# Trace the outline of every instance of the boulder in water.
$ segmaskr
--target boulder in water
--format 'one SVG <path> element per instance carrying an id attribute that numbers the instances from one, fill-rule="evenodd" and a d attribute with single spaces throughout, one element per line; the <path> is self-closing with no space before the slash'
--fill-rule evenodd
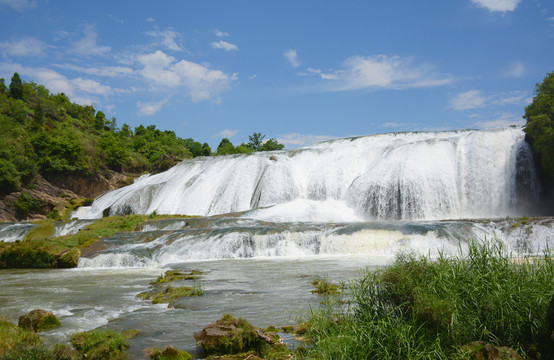
<path id="1" fill-rule="evenodd" d="M 523 360 L 523 358 L 512 349 L 508 347 L 493 346 L 492 344 L 486 343 L 483 341 L 475 341 L 461 347 L 460 351 L 462 355 L 459 359 L 476 360 Z"/>
<path id="2" fill-rule="evenodd" d="M 39 309 L 35 309 L 27 314 L 23 315 L 19 318 L 18 327 L 35 332 L 38 332 L 60 327 L 61 325 L 60 321 L 54 316 L 52 312 L 44 310 Z"/>
<path id="3" fill-rule="evenodd" d="M 57 267 L 60 268 L 73 268 L 77 267 L 79 258 L 80 258 L 81 254 L 80 250 L 77 248 L 69 248 L 71 249 L 67 250 L 60 254 L 57 260 Z"/>
<path id="4" fill-rule="evenodd" d="M 145 354 L 149 360 L 191 360 L 192 356 L 188 353 L 182 350 L 176 348 L 172 346 L 165 346 L 160 349 L 156 347 L 151 347 L 144 350 Z"/>

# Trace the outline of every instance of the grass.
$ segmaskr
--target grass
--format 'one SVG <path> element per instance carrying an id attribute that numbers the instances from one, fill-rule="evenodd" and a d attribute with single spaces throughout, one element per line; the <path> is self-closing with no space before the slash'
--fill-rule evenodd
<path id="1" fill-rule="evenodd" d="M 72 249 L 82 249 L 88 247 L 102 238 L 112 236 L 118 233 L 134 231 L 139 231 L 145 223 L 149 221 L 173 218 L 181 218 L 186 217 L 181 215 L 157 215 L 153 217 L 148 215 L 125 215 L 108 217 L 100 219 L 73 235 L 53 237 L 56 222 L 52 220 L 45 220 L 38 222 L 36 227 L 30 230 L 22 241 L 6 243 L 0 241 L 0 269 L 5 268 L 51 268 L 76 266 L 76 261 L 66 262 L 62 260 L 58 265 L 58 259 Z"/>
<path id="2" fill-rule="evenodd" d="M 168 304 L 168 307 L 172 307 L 173 302 L 177 299 L 182 297 L 201 296 L 205 294 L 201 287 L 199 282 L 196 282 L 194 287 L 178 287 L 168 286 L 163 289 L 159 290 L 152 290 L 143 292 L 138 294 L 137 297 L 141 299 L 148 300 L 152 301 L 153 304 L 166 303 Z"/>
<path id="3" fill-rule="evenodd" d="M 172 270 L 168 270 L 163 274 L 158 277 L 155 281 L 150 282 L 151 285 L 155 285 L 163 283 L 176 281 L 187 280 L 195 280 L 199 278 L 197 277 L 203 273 L 197 270 L 193 270 L 187 273 Z"/>
<path id="4" fill-rule="evenodd" d="M 548 305 L 554 289 L 554 260 L 549 252 L 542 257 L 516 264 L 500 243 L 480 245 L 473 243 L 467 256 L 454 258 L 441 257 L 433 261 L 426 257 L 417 257 L 410 255 L 399 255 L 393 264 L 376 273 L 366 273 L 352 283 L 348 294 L 350 301 L 349 306 L 331 305 L 313 313 L 308 334 L 314 344 L 307 357 L 317 359 L 453 359 L 459 357 L 461 346 L 474 341 L 483 341 L 498 346 L 509 346 L 527 358 L 539 358 L 537 352 L 542 354 L 542 359 L 553 359 L 548 350 L 549 342 L 545 318 Z"/>
<path id="5" fill-rule="evenodd" d="M 87 332 L 77 333 L 72 336 L 70 341 L 73 346 L 83 357 L 83 359 L 108 360 L 117 360 L 125 358 L 125 351 L 129 346 L 124 335 L 114 331 L 106 329 L 96 329 Z"/>
<path id="6" fill-rule="evenodd" d="M 343 285 L 339 285 L 332 283 L 328 280 L 325 278 L 319 278 L 312 281 L 312 285 L 314 285 L 316 289 L 311 292 L 326 295 L 332 295 L 340 293 L 344 288 L 344 286 Z"/>

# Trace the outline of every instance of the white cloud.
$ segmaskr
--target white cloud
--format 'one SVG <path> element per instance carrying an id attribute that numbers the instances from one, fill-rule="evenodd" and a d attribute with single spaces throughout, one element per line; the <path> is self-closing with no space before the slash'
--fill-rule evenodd
<path id="1" fill-rule="evenodd" d="M 0 4 L 4 4 L 9 6 L 16 10 L 20 11 L 26 8 L 30 7 L 34 7 L 36 6 L 36 2 L 27 0 L 0 0 Z"/>
<path id="2" fill-rule="evenodd" d="M 155 21 L 155 19 L 151 17 L 147 18 L 146 21 L 150 23 L 154 23 Z"/>
<path id="3" fill-rule="evenodd" d="M 228 75 L 218 70 L 211 70 L 207 66 L 185 60 L 176 61 L 175 57 L 167 55 L 158 49 L 156 52 L 137 56 L 137 61 L 144 66 L 139 72 L 143 77 L 150 81 L 152 85 L 160 87 L 184 87 L 188 96 L 190 96 L 193 102 L 197 102 L 215 97 L 230 87 L 231 82 L 237 79 L 237 74 Z"/>
<path id="4" fill-rule="evenodd" d="M 404 127 L 413 125 L 414 124 L 407 123 L 389 122 L 382 124 L 382 127 L 389 128 L 393 128 Z"/>
<path id="5" fill-rule="evenodd" d="M 16 41 L 0 43 L 0 49 L 3 49 L 7 55 L 12 56 L 39 56 L 43 55 L 44 50 L 46 46 L 43 42 L 35 38 L 27 37 Z"/>
<path id="6" fill-rule="evenodd" d="M 289 49 L 283 53 L 283 55 L 295 69 L 296 68 L 300 65 L 300 63 L 298 60 L 298 57 L 296 51 L 297 50 Z"/>
<path id="7" fill-rule="evenodd" d="M 326 80 L 325 88 L 329 91 L 341 91 L 376 88 L 401 89 L 405 88 L 438 86 L 448 84 L 453 80 L 449 77 L 443 76 L 435 73 L 432 67 L 427 65 L 416 66 L 412 65 L 412 58 L 402 58 L 398 56 L 393 56 L 380 55 L 367 57 L 355 56 L 351 57 L 344 61 L 341 69 L 326 73 L 318 69 L 308 68 L 308 71 L 317 75 L 323 80 Z"/>
<path id="8" fill-rule="evenodd" d="M 149 102 L 143 103 L 139 101 L 136 102 L 137 106 L 139 109 L 137 115 L 140 116 L 150 116 L 161 110 L 162 107 L 167 103 L 167 99 L 157 102 Z"/>
<path id="9" fill-rule="evenodd" d="M 508 94 L 502 95 L 494 102 L 502 105 L 513 104 L 526 105 L 528 102 L 529 97 L 529 93 L 525 91 L 515 91 Z"/>
<path id="10" fill-rule="evenodd" d="M 280 135 L 276 140 L 280 143 L 284 144 L 287 148 L 291 148 L 308 146 L 314 144 L 318 142 L 335 139 L 338 137 L 326 135 L 305 134 L 295 133 L 290 133 L 288 134 Z"/>
<path id="11" fill-rule="evenodd" d="M 227 41 L 220 40 L 220 41 L 211 43 L 211 46 L 216 49 L 222 49 L 228 51 L 237 51 L 238 49 L 238 47 L 234 44 L 226 42 Z"/>
<path id="12" fill-rule="evenodd" d="M 160 30 L 158 29 L 154 31 L 146 32 L 147 35 L 157 38 L 161 40 L 162 45 L 164 45 L 167 49 L 175 51 L 183 51 L 182 47 L 176 43 L 176 39 L 180 38 L 181 34 L 175 31 L 171 28 L 165 30 Z"/>
<path id="13" fill-rule="evenodd" d="M 21 65 L 12 63 L 0 63 L 0 67 L 4 73 L 0 74 L 0 76 L 4 76 L 18 72 L 22 77 L 43 85 L 54 94 L 63 92 L 75 102 L 82 104 L 90 104 L 98 102 L 90 96 L 92 95 L 101 95 L 105 96 L 113 92 L 111 88 L 96 81 L 81 78 L 69 79 L 65 76 L 53 70 L 46 68 L 35 68 L 25 67 Z"/>
<path id="14" fill-rule="evenodd" d="M 253 80 L 257 78 L 257 75 L 255 74 L 251 75 L 248 77 L 248 79 Z"/>
<path id="15" fill-rule="evenodd" d="M 512 125 L 519 125 L 517 126 L 525 125 L 525 120 L 519 115 L 508 113 L 502 113 L 497 119 L 488 121 L 481 121 L 474 123 L 474 126 L 481 128 L 487 128 L 506 127 Z"/>
<path id="16" fill-rule="evenodd" d="M 96 81 L 88 79 L 83 79 L 79 77 L 72 80 L 72 83 L 80 90 L 84 92 L 94 94 L 101 95 L 105 96 L 112 93 L 112 91 L 110 87 L 106 85 L 103 85 Z"/>
<path id="17" fill-rule="evenodd" d="M 525 69 L 524 65 L 520 62 L 518 62 L 513 64 L 502 74 L 506 77 L 517 78 L 522 77 L 525 73 Z"/>
<path id="18" fill-rule="evenodd" d="M 102 55 L 107 53 L 112 49 L 108 46 L 97 46 L 97 35 L 94 29 L 94 25 L 85 25 L 84 32 L 84 37 L 80 40 L 73 42 L 72 51 L 77 54 L 85 56 L 94 55 Z"/>
<path id="19" fill-rule="evenodd" d="M 472 3 L 477 5 L 490 11 L 500 11 L 498 12 L 514 11 L 515 9 L 522 0 L 471 0 Z"/>
<path id="20" fill-rule="evenodd" d="M 229 138 L 232 137 L 238 133 L 238 130 L 235 130 L 225 129 L 217 133 L 212 136 L 213 137 Z"/>
<path id="21" fill-rule="evenodd" d="M 474 109 L 486 106 L 489 98 L 484 96 L 480 91 L 476 90 L 470 90 L 459 94 L 450 100 L 451 107 L 456 110 L 465 110 Z"/>
<path id="22" fill-rule="evenodd" d="M 214 30 L 214 34 L 218 37 L 227 37 L 230 35 L 226 32 L 223 32 L 219 30 L 215 29 L 217 30 Z"/>
<path id="23" fill-rule="evenodd" d="M 108 77 L 115 77 L 128 76 L 133 74 L 134 70 L 128 67 L 120 66 L 115 66 L 93 67 L 83 67 L 70 64 L 56 64 L 55 66 L 60 68 L 67 69 L 79 72 L 90 75 Z"/>

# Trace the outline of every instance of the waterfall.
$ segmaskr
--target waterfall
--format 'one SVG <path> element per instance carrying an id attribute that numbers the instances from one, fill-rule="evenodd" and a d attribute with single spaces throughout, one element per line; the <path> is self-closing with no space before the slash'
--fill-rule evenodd
<path id="1" fill-rule="evenodd" d="M 392 133 L 328 141 L 296 150 L 201 158 L 186 160 L 163 173 L 143 176 L 130 185 L 107 193 L 96 199 L 88 211 L 81 211 L 76 215 L 81 218 L 98 218 L 108 215 L 134 213 L 183 214 L 204 216 L 247 211 L 245 215 L 260 219 L 270 216 L 274 219 L 284 218 L 289 221 L 437 220 L 443 219 L 486 218 L 527 215 L 538 196 L 539 187 L 529 146 L 525 143 L 523 129 L 510 127 L 500 129 L 433 132 Z"/>

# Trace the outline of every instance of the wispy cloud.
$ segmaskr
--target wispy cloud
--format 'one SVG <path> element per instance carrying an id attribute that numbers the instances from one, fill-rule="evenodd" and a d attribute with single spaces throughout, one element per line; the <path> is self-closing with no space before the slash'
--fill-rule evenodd
<path id="1" fill-rule="evenodd" d="M 180 38 L 181 34 L 176 31 L 172 28 L 167 28 L 169 29 L 163 30 L 158 29 L 151 31 L 145 33 L 152 37 L 159 39 L 162 45 L 166 48 L 170 50 L 177 51 L 183 51 L 183 48 L 177 44 L 176 40 Z"/>
<path id="2" fill-rule="evenodd" d="M 494 120 L 486 121 L 479 121 L 473 124 L 479 128 L 487 128 L 506 127 L 512 125 L 525 125 L 525 120 L 519 115 L 511 113 L 503 113 Z"/>
<path id="3" fill-rule="evenodd" d="M 218 70 L 212 70 L 205 64 L 200 64 L 184 60 L 177 61 L 173 56 L 167 55 L 159 49 L 156 52 L 137 56 L 137 61 L 143 68 L 138 72 L 154 86 L 158 89 L 165 87 L 173 88 L 182 87 L 194 103 L 216 97 L 222 92 L 228 89 L 233 81 L 237 80 L 237 74 L 228 75 Z"/>
<path id="4" fill-rule="evenodd" d="M 136 106 L 137 104 L 138 110 L 137 115 L 140 116 L 150 116 L 156 113 L 161 110 L 161 108 L 169 101 L 166 99 L 163 100 L 158 102 L 148 102 L 142 103 L 144 102 L 137 101 Z"/>
<path id="5" fill-rule="evenodd" d="M 36 2 L 35 1 L 23 0 L 0 0 L 0 4 L 4 4 L 9 6 L 18 11 L 20 11 L 26 8 L 31 8 L 36 6 Z"/>
<path id="6" fill-rule="evenodd" d="M 217 29 L 215 31 L 214 29 L 214 34 L 218 37 L 227 37 L 230 35 L 226 32 L 221 31 Z"/>
<path id="7" fill-rule="evenodd" d="M 323 86 L 326 91 L 343 91 L 365 89 L 376 89 L 380 88 L 395 89 L 438 86 L 447 84 L 453 81 L 451 77 L 439 74 L 429 65 L 413 65 L 413 58 L 404 58 L 397 56 L 376 55 L 367 57 L 357 56 L 351 57 L 344 61 L 340 69 L 328 72 L 324 72 L 318 69 L 308 68 L 309 72 L 318 76 L 325 81 Z"/>
<path id="8" fill-rule="evenodd" d="M 318 142 L 335 139 L 338 137 L 326 135 L 305 134 L 295 133 L 290 133 L 278 136 L 276 140 L 280 143 L 284 144 L 288 148 L 292 148 L 308 146 L 314 144 Z"/>
<path id="9" fill-rule="evenodd" d="M 503 74 L 504 77 L 517 78 L 522 77 L 525 73 L 525 68 L 522 62 L 516 62 L 511 65 Z"/>
<path id="10" fill-rule="evenodd" d="M 46 47 L 46 44 L 39 40 L 31 37 L 27 37 L 17 40 L 0 43 L 0 48 L 4 53 L 4 54 L 12 57 L 35 56 L 42 56 Z"/>
<path id="11" fill-rule="evenodd" d="M 7 74 L 2 73 L 3 76 L 17 72 L 24 77 L 43 85 L 53 93 L 64 93 L 74 101 L 83 104 L 91 104 L 97 101 L 93 95 L 99 95 L 106 96 L 114 92 L 109 86 L 93 80 L 80 78 L 82 77 L 70 79 L 54 70 L 42 67 L 38 68 L 26 67 L 19 64 L 9 63 L 0 63 L 0 68 Z"/>
<path id="12" fill-rule="evenodd" d="M 514 11 L 518 5 L 522 0 L 471 0 L 472 3 L 477 5 L 490 11 L 505 12 L 510 11 Z"/>
<path id="13" fill-rule="evenodd" d="M 220 40 L 220 41 L 211 43 L 211 46 L 216 49 L 222 49 L 228 51 L 238 51 L 238 49 L 237 45 L 231 43 L 225 42 L 227 41 Z"/>
<path id="14" fill-rule="evenodd" d="M 283 55 L 294 68 L 297 68 L 299 65 L 300 67 L 300 62 L 298 60 L 298 56 L 296 50 L 290 49 L 283 53 Z"/>
<path id="15" fill-rule="evenodd" d="M 212 137 L 229 138 L 230 138 L 237 134 L 239 130 L 235 130 L 225 129 L 213 135 Z"/>
<path id="16" fill-rule="evenodd" d="M 458 94 L 449 100 L 452 109 L 462 111 L 469 110 L 491 106 L 519 105 L 523 106 L 529 104 L 529 94 L 525 91 L 516 91 L 505 93 L 484 95 L 480 90 L 470 90 Z"/>
<path id="17" fill-rule="evenodd" d="M 99 55 L 103 55 L 111 51 L 111 47 L 107 46 L 101 46 L 97 45 L 97 34 L 95 31 L 95 25 L 85 25 L 84 30 L 84 37 L 77 41 L 73 42 L 72 51 L 77 54 L 82 56 Z"/>
<path id="18" fill-rule="evenodd" d="M 479 108 L 486 106 L 488 98 L 481 93 L 483 92 L 476 90 L 470 90 L 459 94 L 450 100 L 451 107 L 456 110 L 467 110 Z"/>
<path id="19" fill-rule="evenodd" d="M 78 66 L 70 64 L 55 64 L 56 67 L 71 70 L 89 75 L 115 78 L 116 77 L 127 76 L 131 75 L 135 72 L 132 68 L 123 66 L 114 66 L 92 67 L 86 67 Z"/>

